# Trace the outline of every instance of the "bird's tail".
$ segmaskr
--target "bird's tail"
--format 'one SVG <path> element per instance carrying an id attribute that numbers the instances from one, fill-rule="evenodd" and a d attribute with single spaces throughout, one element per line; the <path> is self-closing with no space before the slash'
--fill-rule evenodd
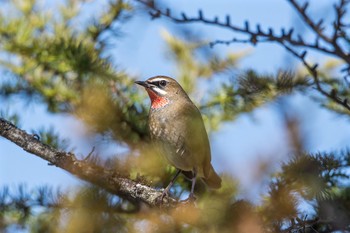
<path id="1" fill-rule="evenodd" d="M 215 171 L 211 165 L 206 177 L 203 178 L 204 181 L 210 188 L 217 189 L 221 187 L 221 179 L 217 173 Z"/>

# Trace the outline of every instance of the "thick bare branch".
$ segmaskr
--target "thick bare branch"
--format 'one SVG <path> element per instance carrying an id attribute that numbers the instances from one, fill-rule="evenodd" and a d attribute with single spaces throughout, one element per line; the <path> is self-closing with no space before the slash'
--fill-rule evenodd
<path id="1" fill-rule="evenodd" d="M 137 182 L 118 174 L 118 172 L 114 170 L 110 170 L 94 164 L 89 163 L 85 160 L 79 161 L 73 153 L 59 151 L 47 145 L 42 143 L 34 136 L 29 134 L 2 118 L 0 118 L 0 135 L 5 138 L 16 144 L 24 150 L 41 158 L 47 161 L 51 164 L 61 168 L 82 179 L 107 190 L 112 193 L 134 202 L 143 202 L 151 206 L 157 206 L 157 197 L 161 196 L 162 192 L 143 184 Z M 168 198 L 166 202 L 165 206 L 169 206 L 175 204 L 176 200 L 172 198 Z"/>

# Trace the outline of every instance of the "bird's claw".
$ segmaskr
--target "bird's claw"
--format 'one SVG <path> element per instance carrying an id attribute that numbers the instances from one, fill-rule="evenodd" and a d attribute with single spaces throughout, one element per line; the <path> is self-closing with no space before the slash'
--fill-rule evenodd
<path id="1" fill-rule="evenodd" d="M 161 195 L 156 198 L 156 204 L 159 205 L 163 204 L 163 201 L 166 196 L 168 199 L 169 195 L 169 192 L 166 188 Z"/>
<path id="2" fill-rule="evenodd" d="M 158 205 L 162 205 L 164 202 L 163 201 L 165 197 L 168 198 L 169 196 L 169 190 L 165 189 L 162 193 L 162 195 L 158 196 L 155 201 L 156 204 Z M 195 197 L 193 193 L 190 193 L 188 198 L 184 200 L 180 201 L 179 202 L 183 204 L 194 204 L 194 202 L 195 202 L 197 198 Z"/>

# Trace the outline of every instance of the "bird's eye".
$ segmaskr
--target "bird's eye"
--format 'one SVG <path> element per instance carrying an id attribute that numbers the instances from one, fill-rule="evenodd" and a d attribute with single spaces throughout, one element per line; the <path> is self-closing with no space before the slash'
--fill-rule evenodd
<path id="1" fill-rule="evenodd" d="M 160 87 L 164 87 L 163 88 L 166 86 L 167 82 L 165 80 L 161 80 L 159 83 Z"/>

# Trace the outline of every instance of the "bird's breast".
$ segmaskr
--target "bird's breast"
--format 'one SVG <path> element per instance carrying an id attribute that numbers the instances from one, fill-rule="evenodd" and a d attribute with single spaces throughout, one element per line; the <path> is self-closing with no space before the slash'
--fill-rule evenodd
<path id="1" fill-rule="evenodd" d="M 194 149 L 193 145 L 194 140 L 199 141 L 198 138 L 193 138 L 197 135 L 194 127 L 193 130 L 189 130 L 189 127 L 187 123 L 188 119 L 184 118 L 180 115 L 172 114 L 162 109 L 162 111 L 151 111 L 149 118 L 149 129 L 151 137 L 161 149 L 161 152 L 172 165 L 182 170 L 188 171 L 193 169 L 196 164 L 200 163 L 197 149 Z M 201 148 L 204 148 L 208 145 L 201 145 Z"/>

